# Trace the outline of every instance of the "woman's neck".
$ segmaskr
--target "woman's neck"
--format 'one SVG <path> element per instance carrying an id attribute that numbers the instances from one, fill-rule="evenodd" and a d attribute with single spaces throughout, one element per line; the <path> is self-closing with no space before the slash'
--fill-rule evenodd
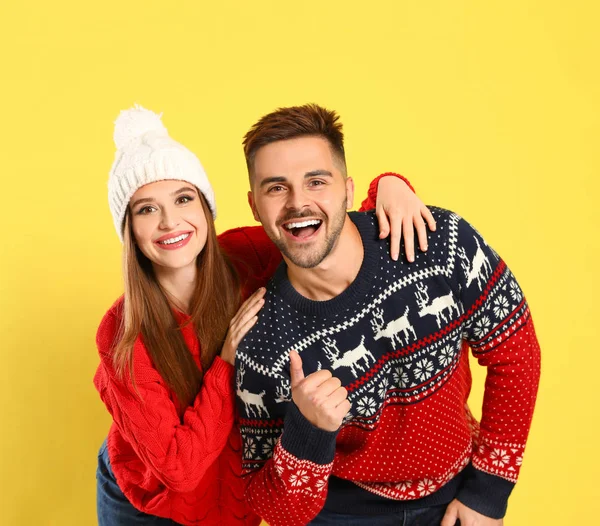
<path id="1" fill-rule="evenodd" d="M 186 267 L 174 269 L 164 267 L 154 266 L 154 273 L 161 287 L 165 292 L 170 303 L 177 309 L 189 315 L 191 301 L 194 293 L 197 276 L 197 270 L 195 262 Z"/>

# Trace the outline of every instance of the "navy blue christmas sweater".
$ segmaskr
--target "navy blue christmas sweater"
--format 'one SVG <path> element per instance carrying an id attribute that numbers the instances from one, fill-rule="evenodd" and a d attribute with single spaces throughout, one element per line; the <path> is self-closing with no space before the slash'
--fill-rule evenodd
<path id="1" fill-rule="evenodd" d="M 446 503 L 454 498 L 488 517 L 501 518 L 506 511 L 507 499 L 517 479 L 534 408 L 540 372 L 540 351 L 526 299 L 512 272 L 472 226 L 453 212 L 431 207 L 438 229 L 429 234 L 429 251 L 417 254 L 414 264 L 390 259 L 388 240 L 378 240 L 376 216 L 371 212 L 349 214 L 361 234 L 365 256 L 356 279 L 342 294 L 328 301 L 312 301 L 298 294 L 287 278 L 287 267 L 283 262 L 269 285 L 258 323 L 238 347 L 236 362 L 236 387 L 243 444 L 243 466 L 248 482 L 247 497 L 254 510 L 272 526 L 306 524 L 324 507 L 338 512 L 372 515 L 401 509 Z M 319 369 L 329 369 L 348 390 L 351 409 L 338 432 L 327 432 L 310 425 L 290 399 L 289 351 L 293 349 L 301 354 L 305 376 Z M 468 350 L 487 371 L 481 422 L 472 417 L 467 401 L 471 386 Z"/>

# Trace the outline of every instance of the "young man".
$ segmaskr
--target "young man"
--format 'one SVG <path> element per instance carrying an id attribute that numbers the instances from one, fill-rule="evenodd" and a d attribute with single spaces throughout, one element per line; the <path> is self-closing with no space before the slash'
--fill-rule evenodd
<path id="1" fill-rule="evenodd" d="M 403 524 L 485 526 L 502 524 L 509 495 L 516 481 L 532 417 L 539 377 L 540 356 L 529 308 L 512 273 L 472 226 L 451 211 L 432 209 L 438 228 L 429 235 L 429 251 L 417 254 L 414 264 L 389 258 L 387 241 L 378 239 L 374 213 L 346 213 L 353 200 L 353 182 L 346 174 L 342 129 L 336 114 L 314 105 L 281 109 L 260 119 L 246 135 L 244 143 L 251 184 L 249 199 L 254 215 L 283 254 L 284 261 L 270 284 L 259 320 L 237 350 L 237 389 L 250 505 L 272 526 L 303 524 Z M 473 418 L 466 403 L 471 385 L 468 348 L 488 371 L 481 423 Z"/>

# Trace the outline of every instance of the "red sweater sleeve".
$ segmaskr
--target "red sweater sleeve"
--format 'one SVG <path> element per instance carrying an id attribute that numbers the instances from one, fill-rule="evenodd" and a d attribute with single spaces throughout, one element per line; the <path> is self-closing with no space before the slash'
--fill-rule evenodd
<path id="1" fill-rule="evenodd" d="M 299 526 L 309 523 L 321 510 L 325 503 L 329 478 L 332 472 L 337 432 L 327 432 L 316 427 L 306 420 L 294 403 L 289 406 L 284 422 L 284 430 L 273 448 L 273 456 L 258 469 L 247 473 L 247 486 L 246 497 L 252 509 L 272 526 Z"/>
<path id="2" fill-rule="evenodd" d="M 460 219 L 456 233 L 458 250 L 453 255 L 453 282 L 458 284 L 458 293 L 467 317 L 464 336 L 479 364 L 487 368 L 481 423 L 472 422 L 474 430 L 474 449 L 471 461 L 474 468 L 464 480 L 457 496 L 463 504 L 487 516 L 496 518 L 504 516 L 508 497 L 518 478 L 535 405 L 540 375 L 541 354 L 530 311 L 523 292 L 511 271 L 474 228 L 465 221 Z"/>
<path id="3" fill-rule="evenodd" d="M 123 380 L 118 378 L 112 364 L 112 348 L 120 323 L 118 316 L 112 308 L 104 317 L 97 332 L 97 345 L 101 360 L 93 382 L 121 434 L 131 445 L 140 459 L 167 488 L 179 492 L 191 491 L 197 486 L 208 468 L 219 455 L 225 446 L 233 424 L 234 407 L 233 378 L 233 367 L 217 357 L 205 375 L 203 385 L 192 405 L 188 407 L 181 419 L 171 398 L 170 391 L 153 365 L 140 338 L 134 345 L 134 366 L 136 385 L 139 395 L 135 392 L 128 375 Z"/>
<path id="4" fill-rule="evenodd" d="M 253 226 L 251 227 L 241 227 L 229 230 L 219 235 L 218 239 L 221 247 L 231 260 L 238 273 L 245 298 L 261 286 L 265 286 L 277 268 L 282 259 L 280 251 L 268 237 L 262 226 Z"/>

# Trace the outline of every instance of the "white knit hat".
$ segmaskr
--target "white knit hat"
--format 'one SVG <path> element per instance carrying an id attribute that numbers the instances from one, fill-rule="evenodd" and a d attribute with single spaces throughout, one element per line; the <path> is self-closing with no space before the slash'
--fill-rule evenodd
<path id="1" fill-rule="evenodd" d="M 182 145 L 169 137 L 167 130 L 161 122 L 161 116 L 136 104 L 132 109 L 122 111 L 115 122 L 114 139 L 117 149 L 114 162 L 109 175 L 108 188 L 109 205 L 118 235 L 123 243 L 124 218 L 130 199 L 139 188 L 150 183 L 163 180 L 182 180 L 196 186 L 206 199 L 214 218 L 216 218 L 216 209 L 214 193 L 206 174 L 198 158 Z"/>

